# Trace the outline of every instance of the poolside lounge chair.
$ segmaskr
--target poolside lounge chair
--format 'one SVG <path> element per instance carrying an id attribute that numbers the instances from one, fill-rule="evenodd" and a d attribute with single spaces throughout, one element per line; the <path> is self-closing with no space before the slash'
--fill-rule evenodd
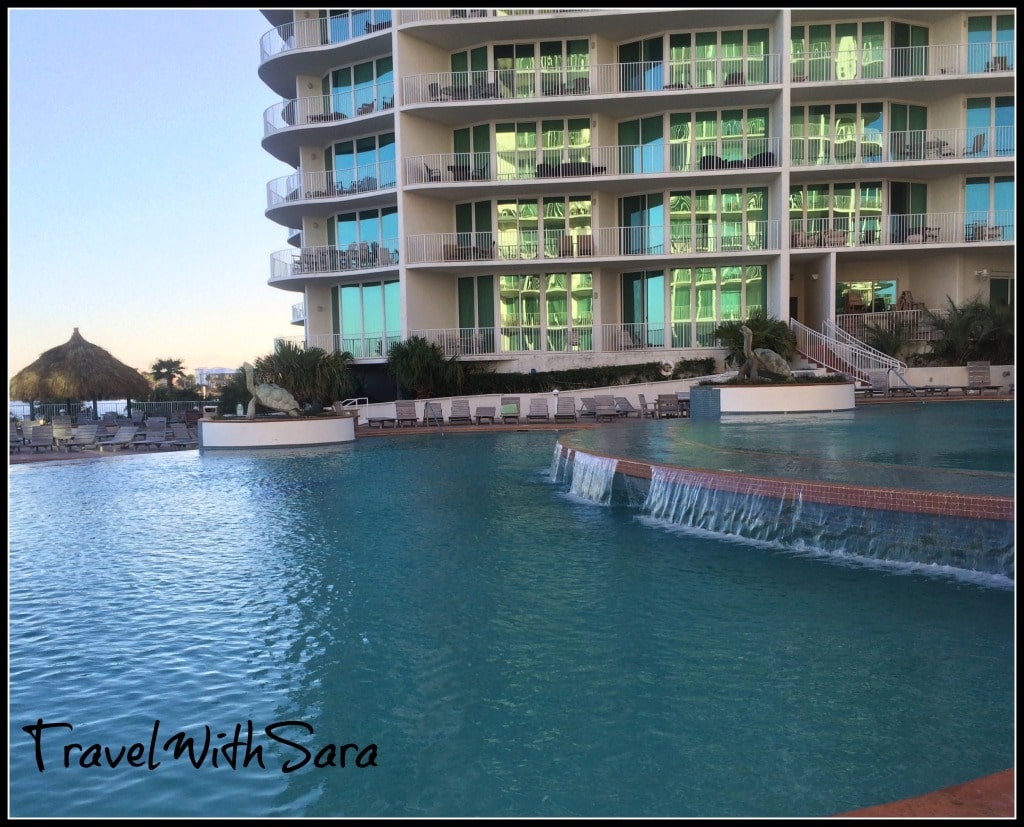
<path id="1" fill-rule="evenodd" d="M 635 416 L 640 419 L 643 412 L 632 404 L 627 397 L 614 397 L 616 406 L 620 417 L 627 418 L 630 416 Z"/>
<path id="2" fill-rule="evenodd" d="M 576 400 L 574 395 L 559 395 L 556 405 L 556 411 L 554 415 L 555 422 L 566 421 L 578 422 L 578 416 L 576 410 Z"/>
<path id="3" fill-rule="evenodd" d="M 170 439 L 170 443 L 172 447 L 181 449 L 198 448 L 198 439 L 189 428 L 185 422 L 177 422 L 171 424 L 172 435 Z"/>
<path id="4" fill-rule="evenodd" d="M 395 403 L 396 414 L 395 418 L 399 428 L 407 424 L 411 426 L 416 426 L 418 419 L 416 411 L 416 405 L 414 400 L 397 400 Z"/>
<path id="5" fill-rule="evenodd" d="M 397 416 L 376 416 L 376 417 L 367 417 L 367 423 L 370 428 L 377 427 L 382 429 L 386 427 L 398 427 L 398 421 Z M 396 405 L 396 412 L 397 410 L 397 402 Z"/>
<path id="6" fill-rule="evenodd" d="M 144 436 L 140 439 L 136 439 L 133 443 L 133 448 L 145 447 L 148 449 L 155 447 L 160 448 L 170 445 L 171 438 L 167 434 L 167 422 L 166 417 L 151 417 L 146 420 Z"/>
<path id="7" fill-rule="evenodd" d="M 530 398 L 530 406 L 527 415 L 527 422 L 550 422 L 550 413 L 546 398 L 536 397 Z"/>
<path id="8" fill-rule="evenodd" d="M 864 385 L 859 388 L 855 388 L 855 396 L 859 395 L 869 398 L 877 395 L 885 397 L 889 396 L 889 381 L 888 370 L 884 369 L 873 369 L 866 371 L 867 375 L 867 379 Z"/>
<path id="9" fill-rule="evenodd" d="M 578 415 L 580 419 L 587 418 L 594 418 L 596 415 L 596 402 L 594 397 L 583 397 L 581 401 L 581 406 Z"/>
<path id="10" fill-rule="evenodd" d="M 520 419 L 520 397 L 502 396 L 500 403 L 500 413 L 503 423 L 518 423 Z"/>
<path id="11" fill-rule="evenodd" d="M 138 432 L 138 428 L 132 425 L 120 425 L 115 434 L 111 438 L 104 440 L 99 440 L 97 444 L 101 452 L 108 449 L 113 450 L 120 450 L 132 444 Z"/>
<path id="12" fill-rule="evenodd" d="M 640 409 L 642 418 L 654 418 L 656 413 L 655 408 L 655 402 L 648 402 L 644 394 L 638 394 L 639 409 Z"/>
<path id="13" fill-rule="evenodd" d="M 481 406 L 476 409 L 475 414 L 475 418 L 476 424 L 483 424 L 485 421 L 490 424 L 494 424 L 496 410 L 494 406 Z"/>
<path id="14" fill-rule="evenodd" d="M 98 440 L 98 423 L 79 425 L 73 437 L 67 444 L 68 451 L 70 452 L 76 449 L 96 448 Z"/>
<path id="15" fill-rule="evenodd" d="M 616 407 L 615 398 L 611 395 L 598 395 L 594 397 L 595 403 L 595 421 L 615 421 L 619 419 L 619 413 Z"/>
<path id="16" fill-rule="evenodd" d="M 470 412 L 469 399 L 453 399 L 452 404 L 451 411 L 448 418 L 449 424 L 472 424 L 472 417 Z"/>
<path id="17" fill-rule="evenodd" d="M 440 426 L 444 421 L 444 416 L 441 402 L 427 401 L 424 405 L 422 420 L 422 424 L 425 426 L 435 425 Z"/>
<path id="18" fill-rule="evenodd" d="M 57 415 L 52 418 L 51 423 L 53 430 L 53 438 L 58 451 L 65 445 L 70 442 L 73 436 L 72 421 L 72 417 L 68 415 Z"/>
<path id="19" fill-rule="evenodd" d="M 674 394 L 659 394 L 656 403 L 656 416 L 658 419 L 665 418 L 677 418 L 681 416 L 680 403 L 678 397 Z"/>
<path id="20" fill-rule="evenodd" d="M 967 386 L 961 386 L 961 390 L 964 395 L 971 395 L 975 394 L 982 396 L 988 391 L 999 393 L 1000 386 L 991 384 L 991 365 L 989 361 L 970 361 L 967 363 L 968 381 Z"/>
<path id="21" fill-rule="evenodd" d="M 28 445 L 33 451 L 54 450 L 54 442 L 52 425 L 36 425 L 32 430 L 31 437 Z"/>

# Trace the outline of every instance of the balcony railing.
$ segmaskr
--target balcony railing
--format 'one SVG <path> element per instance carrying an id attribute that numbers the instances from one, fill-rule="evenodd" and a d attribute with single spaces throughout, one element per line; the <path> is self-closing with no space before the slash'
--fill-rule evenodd
<path id="1" fill-rule="evenodd" d="M 336 92 L 331 94 L 306 97 L 282 101 L 269 107 L 264 113 L 264 138 L 286 128 L 335 122 L 354 117 L 361 117 L 393 109 L 394 103 L 394 82 L 386 81 Z"/>
<path id="2" fill-rule="evenodd" d="M 924 161 L 991 158 L 1012 159 L 1015 155 L 1015 126 L 975 127 L 964 129 L 939 129 L 884 132 L 869 129 L 857 135 L 854 131 L 820 131 L 812 125 L 807 126 L 807 137 L 795 136 L 790 138 L 791 162 L 794 167 L 887 162 L 900 164 L 910 161 Z"/>
<path id="3" fill-rule="evenodd" d="M 342 14 L 296 21 L 279 26 L 263 35 L 260 43 L 261 63 L 271 58 L 289 51 L 313 48 L 342 43 L 358 37 L 373 35 L 391 28 L 391 11 L 387 9 L 355 9 Z"/>
<path id="4" fill-rule="evenodd" d="M 461 103 L 491 99 L 528 100 L 566 96 L 654 94 L 699 89 L 774 84 L 781 83 L 781 57 L 778 53 L 757 56 L 634 63 L 595 64 L 576 68 L 571 65 L 555 68 L 537 66 L 530 69 L 509 69 L 429 73 L 405 77 L 403 81 L 403 100 L 405 104 L 438 103 Z"/>
<path id="5" fill-rule="evenodd" d="M 649 145 L 624 145 L 597 147 L 576 147 L 565 150 L 530 150 L 469 153 L 452 153 L 411 156 L 406 159 L 406 182 L 410 184 L 501 181 L 602 176 L 637 176 L 652 177 L 705 170 L 760 169 L 780 165 L 781 138 L 748 137 L 744 138 L 718 137 L 691 141 Z"/>
<path id="6" fill-rule="evenodd" d="M 292 323 L 295 324 L 304 322 L 306 317 L 305 312 L 305 306 L 304 302 L 299 302 L 292 305 L 291 309 Z"/>
<path id="7" fill-rule="evenodd" d="M 568 14 L 579 15 L 599 10 L 574 8 L 575 9 L 398 9 L 396 24 L 400 25 L 408 23 L 456 20 L 466 20 L 486 18 L 496 19 L 541 15 L 561 15 Z"/>
<path id="8" fill-rule="evenodd" d="M 995 42 L 882 48 L 873 46 L 849 49 L 814 49 L 793 55 L 790 66 L 790 78 L 793 83 L 813 83 L 895 79 L 899 78 L 932 77 L 989 72 L 1013 72 L 1015 49 L 1015 41 L 999 41 Z"/>
<path id="9" fill-rule="evenodd" d="M 293 278 L 299 276 L 343 273 L 347 271 L 371 269 L 397 266 L 399 259 L 398 239 L 388 239 L 381 242 L 353 242 L 344 249 L 329 245 L 306 247 L 276 252 L 271 255 L 271 281 Z"/>
<path id="10" fill-rule="evenodd" d="M 352 169 L 344 170 L 297 173 L 270 182 L 267 187 L 267 208 L 273 208 L 285 203 L 301 200 L 331 199 L 381 190 L 396 188 L 396 164 L 393 159 L 360 166 Z"/>
<path id="11" fill-rule="evenodd" d="M 882 245 L 945 245 L 970 242 L 1013 242 L 1015 234 L 1015 210 L 1003 210 L 945 213 L 860 215 L 859 218 L 838 216 L 835 208 L 830 218 L 792 219 L 789 223 L 791 249 L 877 246 Z"/>
<path id="12" fill-rule="evenodd" d="M 409 265 L 489 261 L 537 261 L 549 259 L 634 257 L 638 256 L 667 257 L 683 254 L 762 251 L 780 249 L 780 221 L 722 220 L 713 222 L 674 223 L 671 227 L 616 227 L 595 229 L 590 233 L 580 233 L 568 230 L 548 229 L 535 236 L 524 233 L 518 235 L 484 232 L 441 233 L 408 237 L 408 261 Z"/>

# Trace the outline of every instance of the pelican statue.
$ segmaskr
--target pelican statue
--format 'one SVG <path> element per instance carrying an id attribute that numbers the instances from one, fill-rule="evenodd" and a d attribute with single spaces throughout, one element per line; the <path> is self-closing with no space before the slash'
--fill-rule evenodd
<path id="1" fill-rule="evenodd" d="M 738 375 L 740 379 L 748 379 L 754 382 L 759 380 L 759 371 L 763 371 L 773 378 L 777 377 L 789 381 L 796 381 L 786 360 L 774 351 L 767 348 L 752 348 L 753 333 L 748 326 L 744 325 L 740 328 L 743 335 L 743 345 L 746 361 L 741 367 Z"/>
<path id="2" fill-rule="evenodd" d="M 256 386 L 254 382 L 253 366 L 247 362 L 242 365 L 246 376 L 246 385 L 252 396 L 247 408 L 247 419 L 255 419 L 257 402 L 266 407 L 285 412 L 290 416 L 300 416 L 300 410 L 296 400 L 290 392 L 273 383 L 263 383 Z"/>

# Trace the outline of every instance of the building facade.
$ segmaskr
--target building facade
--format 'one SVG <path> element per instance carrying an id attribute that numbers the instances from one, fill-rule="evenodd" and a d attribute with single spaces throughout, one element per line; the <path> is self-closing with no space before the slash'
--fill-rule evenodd
<path id="1" fill-rule="evenodd" d="M 360 364 L 384 363 L 390 345 L 416 335 L 436 343 L 447 353 L 501 371 L 548 370 L 721 355 L 714 328 L 758 310 L 827 335 L 863 337 L 867 326 L 900 327 L 919 343 L 929 339 L 923 311 L 974 298 L 1013 304 L 1015 245 L 1015 12 L 1011 10 L 891 10 L 690 9 L 684 10 L 340 9 L 262 11 L 272 27 L 261 40 L 260 78 L 281 100 L 265 111 L 263 147 L 291 171 L 267 184 L 267 218 L 285 227 L 285 248 L 270 255 L 270 286 L 299 294 L 292 316 L 305 345 L 350 352 Z"/>

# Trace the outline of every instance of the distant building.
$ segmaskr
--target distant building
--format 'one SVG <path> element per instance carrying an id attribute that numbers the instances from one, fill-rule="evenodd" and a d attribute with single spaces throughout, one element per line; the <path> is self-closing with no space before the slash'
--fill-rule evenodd
<path id="1" fill-rule="evenodd" d="M 222 388 L 231 382 L 235 375 L 239 372 L 237 368 L 232 369 L 216 367 L 214 368 L 197 368 L 195 371 L 196 383 L 197 387 L 206 387 L 207 391 L 211 393 L 219 393 Z"/>

